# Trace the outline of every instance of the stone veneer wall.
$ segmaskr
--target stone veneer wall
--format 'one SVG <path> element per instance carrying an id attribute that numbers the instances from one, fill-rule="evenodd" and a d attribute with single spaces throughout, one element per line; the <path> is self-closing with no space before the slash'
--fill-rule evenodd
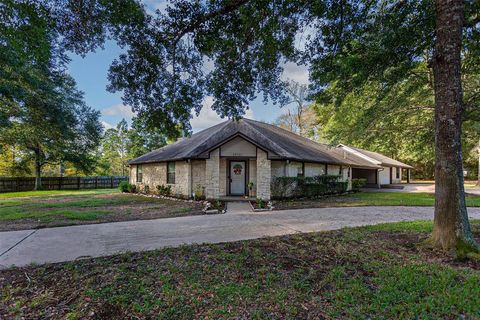
<path id="1" fill-rule="evenodd" d="M 210 158 L 206 160 L 206 165 L 205 176 L 209 178 L 206 179 L 206 199 L 215 199 L 219 197 L 220 192 L 219 188 L 220 182 L 220 159 L 219 150 L 218 148 L 210 152 Z"/>
<path id="2" fill-rule="evenodd" d="M 142 164 L 142 182 L 137 182 L 136 175 L 137 165 L 131 165 L 130 172 L 130 183 L 135 184 L 141 190 L 144 186 L 148 185 L 151 192 L 155 192 L 158 185 L 167 185 L 167 162 L 156 163 Z M 190 164 L 186 161 L 175 161 L 175 184 L 171 184 L 172 188 L 172 194 L 183 197 L 189 197 L 191 193 L 190 187 L 191 183 L 190 170 Z"/>
<path id="3" fill-rule="evenodd" d="M 271 196 L 270 184 L 271 182 L 271 161 L 267 157 L 267 153 L 262 150 L 257 148 L 257 197 L 265 200 L 269 200 Z"/>
<path id="4" fill-rule="evenodd" d="M 219 196 L 225 196 L 227 193 L 227 159 L 223 158 L 220 158 L 219 163 L 220 170 L 219 173 Z"/>
<path id="5" fill-rule="evenodd" d="M 175 195 L 189 198 L 191 195 L 191 177 L 190 162 L 184 161 L 175 161 L 175 184 L 172 185 L 172 193 Z"/>
<path id="6" fill-rule="evenodd" d="M 198 195 L 202 195 L 205 196 L 206 182 L 205 172 L 206 168 L 206 161 L 204 160 L 192 160 L 191 164 L 192 166 L 192 188 L 193 188 L 192 192 Z"/>
<path id="7" fill-rule="evenodd" d="M 130 165 L 130 169 L 129 182 L 131 184 L 136 184 L 136 165 Z"/>
<path id="8" fill-rule="evenodd" d="M 250 159 L 249 162 L 249 173 L 248 182 L 253 182 L 253 191 L 255 194 L 257 187 L 257 174 L 256 159 Z M 248 185 L 247 188 L 248 190 Z"/>

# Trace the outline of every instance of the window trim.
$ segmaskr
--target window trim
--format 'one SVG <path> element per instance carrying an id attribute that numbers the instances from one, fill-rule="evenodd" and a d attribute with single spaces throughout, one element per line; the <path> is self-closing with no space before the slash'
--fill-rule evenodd
<path id="1" fill-rule="evenodd" d="M 137 166 L 136 164 L 136 182 L 141 183 L 143 182 L 143 169 L 142 164 L 138 164 Z"/>
<path id="2" fill-rule="evenodd" d="M 398 167 L 396 167 L 396 179 L 400 179 L 400 170 L 402 170 Z"/>
<path id="3" fill-rule="evenodd" d="M 166 183 L 169 184 L 175 184 L 176 176 L 175 177 L 176 171 L 176 166 L 175 161 L 169 161 L 168 163 L 167 161 L 166 176 Z M 170 164 L 173 164 L 173 180 L 174 181 L 170 180 L 170 174 L 172 174 L 169 170 Z"/>

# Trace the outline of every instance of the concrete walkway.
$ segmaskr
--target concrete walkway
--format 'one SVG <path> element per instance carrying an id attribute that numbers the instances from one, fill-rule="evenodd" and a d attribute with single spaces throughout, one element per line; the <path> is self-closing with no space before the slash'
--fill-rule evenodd
<path id="1" fill-rule="evenodd" d="M 5 268 L 13 265 L 22 266 L 32 263 L 60 262 L 89 257 L 105 256 L 128 251 L 139 251 L 156 249 L 168 246 L 178 246 L 182 244 L 225 242 L 288 234 L 299 232 L 308 232 L 337 229 L 347 226 L 356 226 L 388 222 L 433 219 L 433 207 L 351 207 L 336 208 L 307 209 L 261 212 L 262 213 L 242 212 L 202 216 L 195 216 L 153 220 L 133 221 L 19 231 L 0 232 L 0 268 Z M 469 208 L 469 217 L 480 219 L 480 208 Z"/>
<path id="2" fill-rule="evenodd" d="M 248 201 L 236 201 L 232 202 L 227 202 L 227 214 L 233 214 L 244 213 L 253 212 L 250 205 Z"/>

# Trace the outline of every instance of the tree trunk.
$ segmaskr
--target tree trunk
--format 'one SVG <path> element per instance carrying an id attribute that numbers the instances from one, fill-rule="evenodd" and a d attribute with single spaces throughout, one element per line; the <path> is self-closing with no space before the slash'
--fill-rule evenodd
<path id="1" fill-rule="evenodd" d="M 464 7 L 463 0 L 435 0 L 436 14 L 436 41 L 433 62 L 435 98 L 435 144 L 436 148 L 435 179 L 435 211 L 432 241 L 435 246 L 447 250 L 456 250 L 457 254 L 462 255 L 470 251 L 478 249 L 472 235 L 467 213 L 465 199 L 461 141 L 461 120 L 463 97 L 460 73 L 461 61 L 460 55 L 464 17 Z"/>
<path id="2" fill-rule="evenodd" d="M 40 190 L 42 189 L 41 178 L 41 152 L 39 148 L 38 148 L 34 150 L 35 156 L 35 186 L 34 190 Z"/>
<path id="3" fill-rule="evenodd" d="M 477 178 L 478 176 L 477 180 L 477 184 L 475 185 L 480 186 L 480 142 L 479 140 L 478 149 L 477 147 L 478 157 L 478 167 Z"/>

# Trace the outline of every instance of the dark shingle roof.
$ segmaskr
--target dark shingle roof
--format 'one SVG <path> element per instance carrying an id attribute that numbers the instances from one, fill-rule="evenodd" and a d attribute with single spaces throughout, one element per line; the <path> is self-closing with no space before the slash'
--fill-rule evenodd
<path id="1" fill-rule="evenodd" d="M 177 142 L 146 154 L 130 161 L 129 164 L 135 164 L 188 159 L 208 158 L 210 151 L 236 136 L 240 136 L 268 152 L 269 159 L 288 159 L 294 161 L 314 162 L 343 165 L 366 168 L 379 168 L 379 166 L 361 158 L 355 157 L 347 157 L 344 151 L 340 148 L 318 143 L 273 125 L 268 124 L 248 119 L 241 119 L 237 121 L 228 120 Z"/>

